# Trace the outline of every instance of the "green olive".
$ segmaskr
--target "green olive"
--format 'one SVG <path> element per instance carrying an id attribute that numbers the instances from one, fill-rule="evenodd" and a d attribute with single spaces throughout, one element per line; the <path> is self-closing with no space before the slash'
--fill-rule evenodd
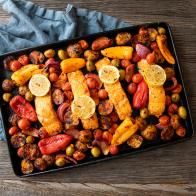
<path id="1" fill-rule="evenodd" d="M 30 144 L 34 142 L 35 138 L 32 136 L 27 136 L 26 139 L 26 143 Z"/>
<path id="2" fill-rule="evenodd" d="M 119 78 L 121 81 L 124 80 L 125 76 L 125 70 L 121 69 L 119 70 L 120 78 Z"/>
<path id="3" fill-rule="evenodd" d="M 182 119 L 186 119 L 187 117 L 187 111 L 185 107 L 184 106 L 180 106 L 178 109 L 178 114 Z"/>
<path id="4" fill-rule="evenodd" d="M 69 145 L 66 149 L 66 155 L 71 157 L 73 154 L 75 150 L 74 147 L 74 145 L 73 144 Z"/>
<path id="5" fill-rule="evenodd" d="M 66 163 L 66 161 L 64 157 L 58 157 L 55 162 L 55 165 L 59 167 L 61 167 L 65 165 Z"/>
<path id="6" fill-rule="evenodd" d="M 148 117 L 149 113 L 148 109 L 146 108 L 144 108 L 140 110 L 140 114 L 141 118 L 145 119 L 146 118 Z"/>
<path id="7" fill-rule="evenodd" d="M 165 28 L 161 27 L 158 27 L 158 33 L 161 34 L 165 34 L 166 32 Z"/>
<path id="8" fill-rule="evenodd" d="M 33 101 L 34 97 L 34 95 L 29 91 L 25 93 L 25 99 L 30 102 Z"/>
<path id="9" fill-rule="evenodd" d="M 67 52 L 61 49 L 59 50 L 58 51 L 58 55 L 59 59 L 64 60 L 64 59 L 68 58 L 68 56 Z"/>
<path id="10" fill-rule="evenodd" d="M 55 50 L 51 49 L 49 49 L 44 52 L 44 56 L 48 58 L 53 58 L 55 55 Z"/>
<path id="11" fill-rule="evenodd" d="M 86 62 L 86 65 L 87 71 L 91 72 L 95 70 L 96 68 L 93 62 L 89 60 Z"/>
<path id="12" fill-rule="evenodd" d="M 172 102 L 176 103 L 179 102 L 180 98 L 180 95 L 176 93 L 174 93 L 174 95 L 173 93 L 171 97 L 172 101 Z"/>
<path id="13" fill-rule="evenodd" d="M 112 59 L 111 64 L 112 65 L 116 67 L 119 67 L 120 63 L 120 60 L 118 59 Z"/>
<path id="14" fill-rule="evenodd" d="M 5 102 L 9 102 L 12 96 L 12 94 L 10 93 L 4 93 L 3 95 L 3 99 Z"/>
<path id="15" fill-rule="evenodd" d="M 101 152 L 99 148 L 97 147 L 93 147 L 91 150 L 91 152 L 92 156 L 96 158 L 100 156 Z"/>

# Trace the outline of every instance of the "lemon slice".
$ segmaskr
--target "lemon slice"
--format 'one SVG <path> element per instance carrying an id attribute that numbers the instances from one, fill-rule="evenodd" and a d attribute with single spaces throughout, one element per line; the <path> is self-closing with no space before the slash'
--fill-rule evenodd
<path id="1" fill-rule="evenodd" d="M 71 105 L 71 109 L 74 115 L 75 114 L 78 118 L 83 119 L 87 119 L 89 118 L 95 113 L 96 105 L 93 99 L 90 97 L 86 95 L 81 95 L 83 96 L 80 96 L 74 99 Z"/>
<path id="2" fill-rule="evenodd" d="M 164 70 L 161 66 L 154 64 L 150 65 L 145 61 L 140 61 L 142 62 L 138 62 L 139 71 L 142 75 L 149 86 L 161 86 L 165 83 L 166 79 L 166 74 Z"/>
<path id="3" fill-rule="evenodd" d="M 49 91 L 51 86 L 51 84 L 47 77 L 45 75 L 41 74 L 37 74 L 33 75 L 29 82 L 29 88 L 32 94 L 36 96 L 42 96 L 46 95 Z"/>
<path id="4" fill-rule="evenodd" d="M 117 82 L 120 76 L 119 71 L 116 67 L 110 65 L 106 65 L 102 67 L 99 71 L 99 77 L 102 82 L 108 84 L 112 84 L 116 82 L 116 80 Z"/>

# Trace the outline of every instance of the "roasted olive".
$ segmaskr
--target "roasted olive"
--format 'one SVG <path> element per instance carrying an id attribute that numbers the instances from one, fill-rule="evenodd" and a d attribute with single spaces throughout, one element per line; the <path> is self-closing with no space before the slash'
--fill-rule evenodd
<path id="1" fill-rule="evenodd" d="M 27 119 L 23 118 L 19 120 L 18 123 L 18 127 L 21 129 L 28 129 L 30 126 L 30 121 Z"/>
<path id="2" fill-rule="evenodd" d="M 82 143 L 82 142 L 78 140 L 75 145 L 76 149 L 82 152 L 86 152 L 88 150 L 87 143 Z"/>
<path id="3" fill-rule="evenodd" d="M 115 155 L 119 153 L 119 147 L 115 145 L 111 145 L 109 148 L 109 150 L 110 154 Z"/>
<path id="4" fill-rule="evenodd" d="M 89 130 L 82 130 L 81 132 L 80 130 L 79 140 L 80 142 L 87 143 L 91 141 L 92 140 L 92 136 L 93 136 L 91 131 Z"/>
<path id="5" fill-rule="evenodd" d="M 148 117 L 149 116 L 149 112 L 147 108 L 144 108 L 140 110 L 140 117 L 142 117 L 144 119 Z"/>
<path id="6" fill-rule="evenodd" d="M 44 53 L 42 53 L 39 51 L 32 51 L 29 55 L 30 61 L 34 64 L 39 64 L 43 63 L 45 58 L 43 54 Z"/>
<path id="7" fill-rule="evenodd" d="M 108 95 L 107 91 L 105 89 L 101 89 L 98 91 L 98 95 L 100 99 L 107 99 Z"/>
<path id="8" fill-rule="evenodd" d="M 66 148 L 66 155 L 71 157 L 73 154 L 75 150 L 74 146 L 75 145 L 71 144 Z"/>
<path id="9" fill-rule="evenodd" d="M 18 91 L 20 95 L 25 96 L 25 95 L 29 90 L 27 86 L 20 86 L 18 90 Z"/>
<path id="10" fill-rule="evenodd" d="M 57 73 L 53 72 L 54 73 L 50 73 L 49 76 L 49 80 L 52 82 L 56 82 L 58 80 L 58 76 Z"/>
<path id="11" fill-rule="evenodd" d="M 119 70 L 120 78 L 119 77 L 120 81 L 124 80 L 125 78 L 125 70 L 121 69 Z"/>
<path id="12" fill-rule="evenodd" d="M 94 62 L 90 60 L 87 60 L 86 65 L 86 67 L 87 71 L 91 72 L 95 70 L 96 68 Z"/>
<path id="13" fill-rule="evenodd" d="M 161 27 L 158 27 L 158 33 L 161 34 L 165 34 L 166 32 L 165 28 Z"/>
<path id="14" fill-rule="evenodd" d="M 187 117 L 187 111 L 185 107 L 184 106 L 180 106 L 178 109 L 178 114 L 182 119 L 186 119 Z"/>
<path id="15" fill-rule="evenodd" d="M 34 95 L 29 91 L 28 90 L 25 94 L 25 99 L 30 102 L 34 100 Z"/>
<path id="16" fill-rule="evenodd" d="M 175 129 L 177 129 L 180 125 L 180 117 L 176 114 L 172 115 L 171 114 L 171 119 L 170 120 L 171 126 Z"/>
<path id="17" fill-rule="evenodd" d="M 161 132 L 161 138 L 164 142 L 165 141 L 171 140 L 174 134 L 174 129 L 170 126 L 166 128 L 164 128 Z"/>
<path id="18" fill-rule="evenodd" d="M 179 127 L 179 128 L 175 130 L 177 136 L 182 137 L 184 137 L 186 134 L 186 129 L 182 126 Z"/>
<path id="19" fill-rule="evenodd" d="M 40 152 L 37 144 L 25 144 L 23 147 L 23 157 L 26 159 L 30 160 L 34 160 L 39 157 L 40 157 Z"/>
<path id="20" fill-rule="evenodd" d="M 14 113 L 10 115 L 8 120 L 11 125 L 13 126 L 17 126 L 17 123 L 20 118 L 17 114 Z"/>
<path id="21" fill-rule="evenodd" d="M 47 164 L 43 158 L 37 158 L 34 162 L 34 167 L 39 170 L 42 171 L 46 169 L 47 168 Z"/>
<path id="22" fill-rule="evenodd" d="M 173 94 L 172 94 L 171 98 L 172 102 L 176 103 L 179 102 L 180 98 L 180 95 L 176 93 L 175 93 Z"/>
<path id="23" fill-rule="evenodd" d="M 24 134 L 18 133 L 16 134 L 14 134 L 11 138 L 11 143 L 14 148 L 18 148 L 24 145 L 26 141 L 26 136 Z"/>
<path id="24" fill-rule="evenodd" d="M 21 166 L 21 170 L 23 174 L 29 174 L 33 172 L 34 168 L 33 163 L 29 160 L 24 159 L 23 161 L 22 159 Z"/>
<path id="25" fill-rule="evenodd" d="M 122 67 L 126 69 L 126 67 L 127 67 L 132 64 L 130 60 L 124 59 L 122 59 L 120 63 Z"/>
<path id="26" fill-rule="evenodd" d="M 58 157 L 57 159 L 56 157 L 55 164 L 55 165 L 59 167 L 63 167 L 66 163 L 67 162 L 65 158 L 66 157 Z"/>
<path id="27" fill-rule="evenodd" d="M 96 158 L 100 156 L 101 154 L 101 150 L 96 146 L 92 148 L 91 151 L 92 156 Z"/>
<path id="28" fill-rule="evenodd" d="M 132 37 L 130 33 L 128 32 L 120 32 L 122 33 L 118 33 L 115 39 L 116 40 L 116 44 L 119 45 L 124 45 L 128 44 L 131 40 L 131 36 Z"/>
<path id="29" fill-rule="evenodd" d="M 140 130 L 142 131 L 143 130 L 147 127 L 147 121 L 144 119 L 140 117 L 136 117 L 136 120 L 135 118 L 137 125 L 138 125 Z"/>
<path id="30" fill-rule="evenodd" d="M 18 132 L 18 128 L 15 126 L 14 126 L 10 128 L 8 132 L 10 136 L 11 134 L 11 136 L 17 133 Z"/>
<path id="31" fill-rule="evenodd" d="M 99 52 L 91 50 L 86 50 L 84 53 L 84 57 L 89 61 L 94 61 L 98 59 L 99 57 Z"/>
<path id="32" fill-rule="evenodd" d="M 52 99 L 55 104 L 58 105 L 62 104 L 64 101 L 64 93 L 59 89 L 55 89 L 52 94 Z"/>
<path id="33" fill-rule="evenodd" d="M 139 73 L 137 73 L 133 75 L 132 80 L 134 83 L 140 83 L 141 82 L 143 78 L 141 74 Z"/>
<path id="34" fill-rule="evenodd" d="M 55 55 L 55 50 L 51 49 L 49 49 L 45 51 L 44 54 L 46 58 L 53 58 Z"/>
<path id="35" fill-rule="evenodd" d="M 21 55 L 18 59 L 18 60 L 20 63 L 21 64 L 24 66 L 25 65 L 29 64 L 29 59 L 27 55 Z"/>
<path id="36" fill-rule="evenodd" d="M 11 92 L 13 90 L 14 86 L 15 86 L 13 81 L 9 79 L 5 79 L 2 83 L 2 87 L 3 91 L 7 92 Z"/>
<path id="37" fill-rule="evenodd" d="M 27 136 L 26 141 L 26 143 L 30 144 L 34 142 L 35 140 L 36 139 L 32 136 Z"/>
<path id="38" fill-rule="evenodd" d="M 134 74 L 135 70 L 134 72 L 135 66 L 134 64 L 130 64 L 130 65 L 126 67 L 125 72 L 125 81 L 128 83 L 130 83 Z"/>
<path id="39" fill-rule="evenodd" d="M 119 67 L 120 63 L 120 60 L 118 59 L 112 59 L 111 64 L 112 65 L 116 67 Z"/>
<path id="40" fill-rule="evenodd" d="M 83 160 L 86 156 L 84 153 L 77 150 L 77 151 L 74 152 L 73 157 L 74 159 L 78 161 Z"/>
<path id="41" fill-rule="evenodd" d="M 89 46 L 88 42 L 85 40 L 80 40 L 78 43 L 80 44 L 83 50 L 87 49 Z"/>
<path id="42" fill-rule="evenodd" d="M 69 56 L 69 57 L 76 58 L 81 56 L 79 55 L 81 55 L 83 51 L 81 45 L 77 43 L 73 44 L 72 44 L 67 47 L 67 52 Z"/>
<path id="43" fill-rule="evenodd" d="M 10 70 L 10 65 L 13 60 L 15 60 L 13 56 L 7 56 L 4 60 L 3 62 L 4 66 L 4 67 L 6 70 Z"/>
<path id="44" fill-rule="evenodd" d="M 90 95 L 91 97 L 94 101 L 96 105 L 96 107 L 99 103 L 98 89 L 90 89 Z"/>
<path id="45" fill-rule="evenodd" d="M 143 141 L 143 137 L 137 134 L 132 135 L 134 136 L 130 136 L 132 137 L 128 139 L 127 143 L 130 147 L 135 149 L 140 147 L 142 145 Z"/>
<path id="46" fill-rule="evenodd" d="M 103 100 L 105 101 L 101 101 L 98 106 L 98 111 L 100 115 L 104 115 L 105 116 L 110 114 L 113 110 L 113 105 L 111 101 L 109 100 Z"/>
<path id="47" fill-rule="evenodd" d="M 42 159 L 46 162 L 47 166 L 52 166 L 53 165 L 55 161 L 55 157 L 52 155 L 42 155 Z"/>
<path id="48" fill-rule="evenodd" d="M 13 60 L 10 64 L 10 70 L 14 72 L 20 69 L 21 67 L 22 66 L 18 60 Z"/>
<path id="49" fill-rule="evenodd" d="M 12 96 L 12 94 L 10 93 L 4 93 L 3 95 L 3 99 L 5 102 L 9 102 Z"/>
<path id="50" fill-rule="evenodd" d="M 164 68 L 166 75 L 167 80 L 172 79 L 170 78 L 175 77 L 175 73 L 174 69 L 170 67 L 165 67 L 167 68 Z"/>
<path id="51" fill-rule="evenodd" d="M 67 52 L 61 49 L 59 50 L 58 51 L 58 56 L 60 60 L 63 60 L 68 58 L 68 56 Z"/>
<path id="52" fill-rule="evenodd" d="M 154 140 L 157 136 L 157 130 L 155 126 L 153 125 L 149 125 L 145 128 L 147 129 L 144 129 L 141 133 L 142 136 L 147 140 Z"/>

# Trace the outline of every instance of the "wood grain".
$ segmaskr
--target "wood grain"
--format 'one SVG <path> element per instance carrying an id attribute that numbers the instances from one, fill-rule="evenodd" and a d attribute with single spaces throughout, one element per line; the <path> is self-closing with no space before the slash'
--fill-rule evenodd
<path id="1" fill-rule="evenodd" d="M 0 194 L 7 195 L 66 195 L 142 195 L 159 195 L 196 195 L 196 136 L 185 142 L 159 149 L 110 161 L 66 171 L 33 177 L 24 179 L 19 179 L 13 174 L 9 160 L 7 148 L 5 142 L 0 142 Z M 195 75 L 196 71 L 196 18 L 195 14 L 196 8 L 196 0 L 186 0 L 161 1 L 151 0 L 147 1 L 143 0 L 120 0 L 106 1 L 98 0 L 91 1 L 85 0 L 75 0 L 71 1 L 67 0 L 33 0 L 33 2 L 54 9 L 63 10 L 68 2 L 78 7 L 94 9 L 119 18 L 132 24 L 139 24 L 147 22 L 165 21 L 171 24 L 174 36 L 177 51 L 183 71 L 184 80 L 190 102 L 192 112 L 193 120 L 196 119 L 196 79 Z M 0 8 L 0 19 L 3 23 L 8 19 L 8 15 Z"/>

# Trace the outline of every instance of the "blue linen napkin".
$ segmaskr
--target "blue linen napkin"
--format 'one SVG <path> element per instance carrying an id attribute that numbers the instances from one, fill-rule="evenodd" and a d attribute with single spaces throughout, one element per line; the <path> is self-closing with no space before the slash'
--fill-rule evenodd
<path id="1" fill-rule="evenodd" d="M 68 4 L 65 11 L 57 11 L 50 9 L 44 8 L 31 2 L 22 0 L 18 1 L 6 0 L 0 0 L 0 4 L 2 5 L 4 10 L 8 12 L 12 16 L 7 24 L 0 24 L 0 54 L 20 49 L 39 45 L 56 41 L 94 33 L 128 26 L 128 24 L 118 19 L 104 14 L 100 12 L 75 7 L 69 4 Z M 0 119 L 0 140 L 5 140 L 5 138 L 2 127 L 2 122 Z"/>

